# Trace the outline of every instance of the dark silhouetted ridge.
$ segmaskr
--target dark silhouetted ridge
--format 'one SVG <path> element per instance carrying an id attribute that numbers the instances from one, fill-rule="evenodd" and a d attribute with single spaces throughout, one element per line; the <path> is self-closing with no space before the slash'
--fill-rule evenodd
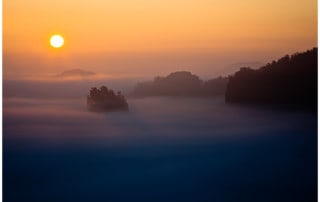
<path id="1" fill-rule="evenodd" d="M 261 69 L 254 70 L 248 67 L 244 67 L 229 78 L 229 84 L 228 82 L 225 98 L 226 102 L 233 103 L 243 103 L 269 105 L 274 105 L 298 108 L 307 108 L 315 110 L 317 107 L 317 48 L 312 49 L 302 53 L 297 53 L 290 56 L 287 55 L 260 68 Z"/>

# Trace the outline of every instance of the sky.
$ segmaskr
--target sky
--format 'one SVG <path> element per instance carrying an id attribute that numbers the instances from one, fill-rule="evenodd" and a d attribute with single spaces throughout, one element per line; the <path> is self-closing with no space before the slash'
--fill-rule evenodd
<path id="1" fill-rule="evenodd" d="M 152 76 L 169 73 L 178 70 L 189 70 L 203 77 L 229 74 L 235 71 L 234 63 L 267 63 L 284 55 L 306 50 L 317 46 L 317 0 L 260 0 L 244 0 L 240 1 L 232 0 L 221 1 L 209 0 L 119 0 L 115 1 L 105 0 L 27 0 L 3 0 L 3 72 L 4 78 L 22 78 L 26 76 L 33 76 L 58 73 L 68 69 L 79 68 L 116 76 Z M 52 48 L 49 44 L 50 36 L 57 33 L 65 38 L 65 45 L 59 49 Z"/>

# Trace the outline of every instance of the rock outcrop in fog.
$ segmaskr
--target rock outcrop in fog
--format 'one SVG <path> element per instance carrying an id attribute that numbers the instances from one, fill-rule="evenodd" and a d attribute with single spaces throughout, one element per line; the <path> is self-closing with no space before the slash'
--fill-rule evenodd
<path id="1" fill-rule="evenodd" d="M 109 89 L 105 86 L 101 86 L 100 89 L 99 89 L 95 87 L 91 89 L 89 94 L 87 97 L 87 107 L 89 111 L 99 112 L 116 111 L 114 110 L 128 111 L 128 104 L 125 98 L 121 93 L 120 90 L 116 95 L 113 90 Z"/>

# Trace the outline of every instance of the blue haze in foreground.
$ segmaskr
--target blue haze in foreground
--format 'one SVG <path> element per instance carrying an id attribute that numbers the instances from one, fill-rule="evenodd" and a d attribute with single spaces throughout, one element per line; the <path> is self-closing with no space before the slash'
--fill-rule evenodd
<path id="1" fill-rule="evenodd" d="M 3 100 L 3 193 L 5 202 L 26 201 L 67 202 L 108 201 L 112 202 L 133 201 L 219 201 L 223 202 L 240 201 L 316 201 L 317 189 L 317 115 L 308 112 L 278 111 L 267 109 L 225 104 L 223 99 L 177 98 L 164 98 L 128 99 L 130 112 L 94 113 L 87 112 L 84 99 L 35 99 L 10 97 Z"/>

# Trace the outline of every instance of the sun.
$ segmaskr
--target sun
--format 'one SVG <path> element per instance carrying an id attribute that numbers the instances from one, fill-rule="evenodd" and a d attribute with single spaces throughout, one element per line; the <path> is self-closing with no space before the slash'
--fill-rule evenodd
<path id="1" fill-rule="evenodd" d="M 64 44 L 64 38 L 60 35 L 58 34 L 56 34 L 50 37 L 50 45 L 55 48 L 59 48 L 63 46 Z"/>

